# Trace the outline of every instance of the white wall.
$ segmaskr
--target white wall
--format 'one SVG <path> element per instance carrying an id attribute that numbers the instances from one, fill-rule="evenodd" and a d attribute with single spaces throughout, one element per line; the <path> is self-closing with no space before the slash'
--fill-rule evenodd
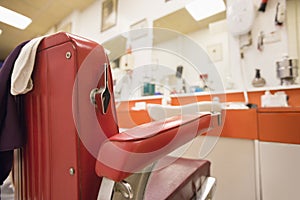
<path id="1" fill-rule="evenodd" d="M 255 69 L 257 68 L 261 69 L 261 75 L 266 79 L 267 85 L 265 86 L 278 86 L 280 82 L 276 75 L 276 62 L 282 58 L 283 54 L 288 53 L 287 32 L 286 27 L 286 23 L 283 24 L 283 26 L 276 26 L 274 21 L 275 17 L 276 9 L 277 2 L 285 4 L 285 0 L 278 0 L 280 1 L 268 1 L 267 7 L 265 12 L 258 12 L 253 25 L 252 30 L 252 45 L 244 49 L 245 58 L 242 60 L 239 55 L 239 46 L 240 46 L 248 42 L 244 40 L 240 41 L 238 37 L 230 36 L 229 41 L 230 60 L 231 70 L 233 80 L 237 80 L 236 86 L 239 87 L 238 85 L 243 83 L 241 76 L 241 67 L 243 67 L 245 74 L 245 78 L 244 76 L 246 87 L 249 89 L 253 88 L 251 82 L 255 75 Z M 273 43 L 265 44 L 263 50 L 259 51 L 257 47 L 258 34 L 262 31 L 266 34 L 276 31 L 280 37 L 280 41 Z M 258 8 L 261 2 L 260 0 L 253 0 L 254 4 Z"/>
<path id="2" fill-rule="evenodd" d="M 209 46 L 217 44 L 221 44 L 222 48 L 222 60 L 216 61 L 215 65 L 220 74 L 225 86 L 229 86 L 227 80 L 234 82 L 234 89 L 243 89 L 243 79 L 248 89 L 253 88 L 251 82 L 254 77 L 256 68 L 261 69 L 261 75 L 267 80 L 267 86 L 274 86 L 279 85 L 279 81 L 276 76 L 276 61 L 280 60 L 283 54 L 288 52 L 287 32 L 286 23 L 282 26 L 276 26 L 274 21 L 277 2 L 285 4 L 285 0 L 279 0 L 277 1 L 269 1 L 265 12 L 258 12 L 252 28 L 252 45 L 244 49 L 244 59 L 240 59 L 240 54 L 239 47 L 246 41 L 242 38 L 241 42 L 239 37 L 235 37 L 225 32 L 214 33 L 213 39 L 207 39 L 207 35 L 213 35 L 207 30 L 198 31 L 187 35 L 197 43 L 201 45 L 206 51 Z M 121 33 L 129 30 L 129 26 L 145 18 L 150 26 L 154 20 L 181 8 L 192 0 L 172 0 L 166 3 L 162 0 L 119 0 L 118 5 L 118 16 L 117 25 L 106 31 L 101 34 L 101 14 L 102 0 L 99 0 L 82 12 L 76 11 L 61 23 L 72 22 L 72 32 L 95 41 L 101 43 Z M 274 43 L 265 44 L 262 52 L 257 49 L 257 40 L 258 34 L 262 31 L 266 34 L 276 31 L 280 37 L 280 40 Z M 253 0 L 257 10 L 262 0 Z M 245 77 L 241 77 L 241 67 L 245 73 Z M 197 79 L 196 76 L 191 76 L 191 79 Z"/>
<path id="3" fill-rule="evenodd" d="M 100 29 L 101 25 L 101 16 L 102 0 L 98 0 L 92 5 L 88 8 L 79 14 L 76 19 L 74 18 L 74 23 L 76 27 L 73 31 L 74 33 L 91 39 L 96 41 L 100 43 L 104 42 L 110 38 L 121 33 L 129 30 L 129 26 L 145 18 L 148 20 L 149 24 L 152 24 L 152 21 L 163 16 L 181 8 L 187 3 L 192 0 L 173 0 L 167 3 L 164 2 L 164 0 L 118 0 L 118 14 L 117 25 L 106 31 L 101 33 Z"/>
<path id="4" fill-rule="evenodd" d="M 300 31 L 300 4 L 299 0 L 288 0 L 287 3 L 287 8 L 289 11 L 287 14 L 288 27 L 288 31 L 289 51 L 289 55 L 294 58 L 298 58 L 299 53 L 300 49 L 300 39 L 299 35 Z"/>

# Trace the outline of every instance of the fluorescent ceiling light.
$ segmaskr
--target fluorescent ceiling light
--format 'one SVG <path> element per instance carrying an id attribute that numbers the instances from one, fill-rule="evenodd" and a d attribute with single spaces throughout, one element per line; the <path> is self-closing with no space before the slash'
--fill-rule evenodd
<path id="1" fill-rule="evenodd" d="M 185 6 L 185 7 L 187 10 L 196 21 L 199 21 L 206 18 L 221 12 L 226 10 L 225 4 L 223 0 L 195 0 L 193 1 Z"/>
<path id="2" fill-rule="evenodd" d="M 22 30 L 24 30 L 32 21 L 31 19 L 25 16 L 13 11 L 8 9 L 1 6 L 0 7 L 0 21 L 9 25 L 13 26 Z"/>

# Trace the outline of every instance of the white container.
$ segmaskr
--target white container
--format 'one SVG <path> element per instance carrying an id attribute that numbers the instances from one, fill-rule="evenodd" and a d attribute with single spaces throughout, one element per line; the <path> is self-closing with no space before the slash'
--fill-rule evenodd
<path id="1" fill-rule="evenodd" d="M 287 96 L 285 92 L 277 92 L 273 95 L 269 92 L 271 91 L 266 91 L 264 95 L 261 96 L 261 107 L 287 107 L 288 105 L 287 100 Z"/>

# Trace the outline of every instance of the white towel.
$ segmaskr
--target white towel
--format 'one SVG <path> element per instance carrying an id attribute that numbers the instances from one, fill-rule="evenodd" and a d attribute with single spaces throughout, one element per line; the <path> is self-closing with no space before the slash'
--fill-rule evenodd
<path id="1" fill-rule="evenodd" d="M 24 94 L 32 90 L 33 86 L 33 82 L 31 78 L 31 75 L 33 71 L 37 49 L 41 41 L 45 36 L 41 36 L 33 39 L 26 44 L 22 49 L 19 54 L 17 59 L 16 60 L 13 69 L 11 80 L 11 94 L 14 95 Z"/>

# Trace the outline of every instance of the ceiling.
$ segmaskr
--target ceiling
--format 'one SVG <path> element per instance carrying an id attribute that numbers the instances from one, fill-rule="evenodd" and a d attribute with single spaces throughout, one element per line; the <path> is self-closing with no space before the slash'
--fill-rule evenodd
<path id="1" fill-rule="evenodd" d="M 153 27 L 158 28 L 163 28 L 161 29 L 156 29 L 153 33 L 153 43 L 156 44 L 173 39 L 181 35 L 179 33 L 186 34 L 209 27 L 209 24 L 222 20 L 226 19 L 226 11 L 219 13 L 205 19 L 198 21 L 194 20 L 192 16 L 188 12 L 184 7 L 180 9 L 175 11 L 167 15 L 157 19 L 153 23 Z M 120 35 L 102 44 L 106 49 L 110 51 L 109 56 L 110 60 L 114 60 L 122 55 L 126 52 L 126 44 L 127 38 Z"/>
<path id="2" fill-rule="evenodd" d="M 202 20 L 196 21 L 187 10 L 184 6 L 183 8 L 177 10 L 167 15 L 157 19 L 153 21 L 153 27 L 168 29 L 176 31 L 179 33 L 186 34 L 194 32 L 203 29 L 208 28 L 211 23 L 226 19 L 226 11 L 221 12 L 212 16 L 206 18 Z M 158 43 L 163 41 L 168 40 L 177 35 L 171 32 L 168 34 L 160 35 L 154 42 Z M 224 0 L 225 5 L 226 5 L 226 1 Z"/>
<path id="3" fill-rule="evenodd" d="M 20 13 L 32 19 L 32 23 L 24 30 L 20 30 L 18 29 L 0 22 L 0 29 L 2 30 L 2 34 L 0 36 L 0 60 L 4 60 L 12 49 L 23 41 L 39 36 L 44 34 L 52 28 L 59 24 L 59 22 L 65 18 L 75 10 L 82 10 L 94 2 L 96 1 L 94 0 L 33 0 L 1 0 L 0 5 L 2 6 Z"/>
<path id="4" fill-rule="evenodd" d="M 0 0 L 0 5 L 20 13 L 32 19 L 32 23 L 24 30 L 20 30 L 18 29 L 0 22 L 0 28 L 3 32 L 0 36 L 0 60 L 4 60 L 11 51 L 21 42 L 44 34 L 57 25 L 75 10 L 82 10 L 84 9 L 96 1 L 97 0 Z M 165 28 L 177 31 L 180 33 L 186 34 L 207 27 L 210 23 L 224 19 L 225 19 L 227 13 L 223 12 L 201 21 L 195 21 L 187 11 L 185 7 L 153 21 L 153 27 Z M 121 37 L 117 37 L 113 42 L 109 42 L 102 45 L 115 54 L 111 57 L 115 57 L 119 55 L 120 47 L 121 45 L 123 54 L 125 52 L 126 38 Z M 165 31 L 164 34 L 159 36 L 159 41 L 153 41 L 158 43 L 172 38 L 172 35 L 167 35 Z"/>
<path id="5" fill-rule="evenodd" d="M 179 32 L 185 34 L 199 30 L 204 28 L 208 28 L 208 27 L 210 23 L 225 19 L 226 17 L 226 12 L 224 11 L 220 13 L 214 15 L 203 20 L 197 21 L 193 19 L 193 18 L 184 7 L 172 13 L 160 18 L 156 20 L 155 20 L 153 25 L 154 27 L 165 28 L 178 31 Z"/>

